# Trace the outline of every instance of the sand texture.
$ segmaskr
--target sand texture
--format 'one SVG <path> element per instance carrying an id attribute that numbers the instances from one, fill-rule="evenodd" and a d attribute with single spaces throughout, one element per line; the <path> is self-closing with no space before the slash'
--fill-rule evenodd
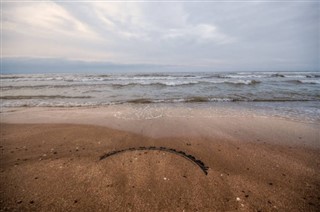
<path id="1" fill-rule="evenodd" d="M 221 124 L 218 119 L 205 125 L 197 124 L 197 120 L 193 120 L 194 126 L 200 127 L 185 126 L 183 120 L 176 119 L 165 126 L 166 120 L 147 122 L 132 120 L 120 122 L 108 122 L 110 126 L 47 123 L 21 124 L 1 124 L 1 170 L 0 175 L 1 195 L 0 210 L 5 211 L 209 211 L 316 211 L 320 209 L 320 151 L 316 144 L 319 138 L 315 128 L 295 123 L 281 124 L 275 125 L 269 120 L 253 120 L 242 125 L 230 119 Z M 206 175 L 198 165 L 187 158 L 169 151 L 162 151 L 160 147 L 183 152 L 203 162 L 208 169 Z M 131 148 L 133 149 L 104 157 L 108 153 Z M 271 134 L 273 127 L 281 127 Z M 141 125 L 150 130 L 141 131 Z M 7 122 L 10 118 L 2 116 Z M 146 149 L 150 147 L 156 147 L 159 149 Z"/>

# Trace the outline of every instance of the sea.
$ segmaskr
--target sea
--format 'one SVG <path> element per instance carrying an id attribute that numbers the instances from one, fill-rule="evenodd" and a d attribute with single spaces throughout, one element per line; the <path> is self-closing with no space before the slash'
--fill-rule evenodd
<path id="1" fill-rule="evenodd" d="M 166 105 L 177 106 L 184 105 L 190 107 L 228 107 L 238 109 L 252 110 L 263 114 L 320 123 L 320 72 L 267 72 L 191 73 L 136 73 L 80 74 L 71 73 L 61 74 L 0 74 L 1 85 L 0 108 L 25 107 L 100 107 L 119 104 L 138 105 L 148 104 L 154 107 Z"/>

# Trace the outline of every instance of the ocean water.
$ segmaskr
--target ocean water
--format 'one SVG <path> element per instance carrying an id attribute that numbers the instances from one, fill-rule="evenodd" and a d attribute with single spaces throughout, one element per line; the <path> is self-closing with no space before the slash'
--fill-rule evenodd
<path id="1" fill-rule="evenodd" d="M 241 107 L 258 111 L 269 112 L 278 116 L 287 115 L 291 117 L 305 118 L 319 121 L 320 105 L 320 72 L 242 72 L 240 73 L 148 73 L 108 74 L 11 74 L 1 75 L 1 107 L 33 107 L 37 106 L 50 107 L 66 107 L 101 106 L 119 104 L 187 104 L 192 107 L 202 105 L 229 107 Z"/>

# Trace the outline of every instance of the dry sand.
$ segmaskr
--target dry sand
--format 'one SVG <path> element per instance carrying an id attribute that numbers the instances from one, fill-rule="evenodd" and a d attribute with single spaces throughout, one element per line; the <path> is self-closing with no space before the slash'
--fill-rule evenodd
<path id="1" fill-rule="evenodd" d="M 169 108 L 160 116 L 156 116 L 156 110 L 135 114 L 130 108 L 110 108 L 75 109 L 43 108 L 20 109 L 1 112 L 1 159 L 0 180 L 1 190 L 0 209 L 14 211 L 199 211 L 320 211 L 320 166 L 319 125 L 296 122 L 269 117 L 247 116 L 224 116 L 199 110 L 181 112 L 184 108 Z M 130 148 L 153 146 L 171 148 L 187 153 L 202 161 L 209 167 L 207 175 L 192 161 L 171 152 L 152 150 L 126 151 L 101 160 L 101 156 L 112 151 Z M 174 117 L 169 114 L 179 114 Z"/>

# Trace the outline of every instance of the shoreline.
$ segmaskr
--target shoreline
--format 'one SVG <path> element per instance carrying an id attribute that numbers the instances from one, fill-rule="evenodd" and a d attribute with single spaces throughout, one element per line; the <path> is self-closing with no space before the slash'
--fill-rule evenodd
<path id="1" fill-rule="evenodd" d="M 91 109 L 59 109 L 38 108 L 24 109 L 7 113 L 1 113 L 1 170 L 0 175 L 1 195 L 0 210 L 49 211 L 68 211 L 91 210 L 118 211 L 247 211 L 286 211 L 290 210 L 315 211 L 319 208 L 320 189 L 319 178 L 320 153 L 318 125 L 278 119 L 273 117 L 265 118 L 250 116 L 228 116 L 201 109 L 171 108 L 161 111 L 154 108 L 150 110 L 125 107 L 110 107 Z M 207 175 L 194 163 L 186 158 L 170 152 L 161 151 L 161 148 L 172 149 L 200 161 L 208 168 Z M 144 119 L 162 112 L 163 116 L 153 119 Z M 119 151 L 123 152 L 100 160 L 104 156 Z"/>
<path id="2" fill-rule="evenodd" d="M 190 137 L 205 136 L 209 138 L 214 138 L 240 140 L 246 140 L 250 142 L 258 142 L 262 141 L 273 144 L 298 145 L 307 146 L 311 148 L 320 148 L 320 134 L 318 129 L 320 128 L 320 122 L 316 122 L 310 123 L 302 121 L 291 120 L 286 118 L 280 117 L 262 115 L 251 111 L 243 111 L 236 109 L 217 107 L 210 107 L 206 106 L 202 107 L 188 107 L 184 105 L 180 106 L 153 106 L 148 104 L 146 105 L 119 105 L 104 107 L 68 108 L 46 107 L 18 108 L 7 108 L 0 113 L 0 123 L 17 124 L 77 124 L 107 127 L 113 129 L 126 131 L 153 138 L 176 137 L 186 136 Z"/>
<path id="3" fill-rule="evenodd" d="M 94 105 L 68 106 L 69 105 L 53 106 L 11 106 L 7 107 L 5 106 L 1 107 L 0 114 L 18 111 L 29 110 L 97 110 L 99 109 L 103 110 L 110 109 L 114 111 L 118 109 L 122 110 L 128 108 L 144 108 L 149 107 L 155 109 L 183 109 L 187 108 L 190 109 L 211 110 L 214 114 L 212 115 L 216 116 L 218 112 L 223 114 L 222 116 L 254 116 L 270 118 L 276 118 L 289 121 L 300 122 L 308 124 L 316 124 L 320 125 L 320 115 L 316 105 L 317 101 L 305 101 L 312 104 L 309 109 L 305 108 L 303 109 L 294 104 L 301 104 L 306 102 L 290 102 L 272 101 L 267 104 L 263 102 L 234 102 L 222 101 L 220 102 L 188 102 L 184 103 L 180 102 L 172 103 L 151 103 L 147 102 L 141 103 L 126 103 L 116 104 Z M 283 108 L 285 102 L 291 104 Z M 240 110 L 242 114 L 237 114 Z M 157 118 L 159 117 L 151 117 L 151 119 Z M 275 109 L 280 106 L 281 109 Z"/>

